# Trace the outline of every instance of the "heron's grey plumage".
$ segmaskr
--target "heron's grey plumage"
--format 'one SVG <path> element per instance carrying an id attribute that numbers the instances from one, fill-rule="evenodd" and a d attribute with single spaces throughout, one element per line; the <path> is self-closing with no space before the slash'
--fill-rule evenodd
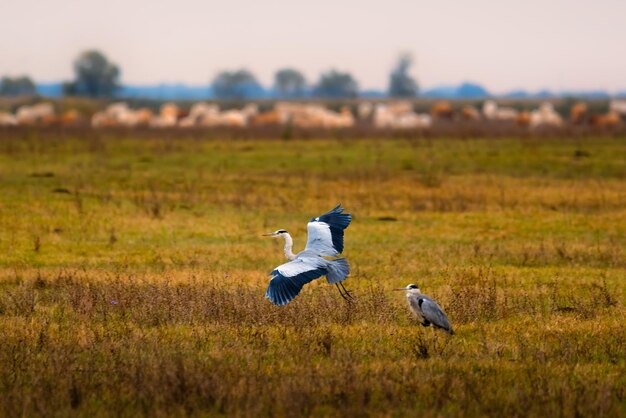
<path id="1" fill-rule="evenodd" d="M 429 297 L 424 295 L 411 295 L 409 298 L 409 303 L 414 311 L 418 312 L 422 320 L 422 324 L 429 325 L 439 328 L 453 335 L 454 333 L 446 315 L 439 305 Z"/>
<path id="2" fill-rule="evenodd" d="M 328 273 L 326 274 L 327 282 L 330 284 L 335 284 L 340 283 L 346 279 L 350 272 L 350 267 L 347 259 L 343 258 L 339 258 L 334 260 L 328 264 Z"/>
<path id="3" fill-rule="evenodd" d="M 398 289 L 407 291 L 407 299 L 411 310 L 424 327 L 432 326 L 443 330 L 453 336 L 454 332 L 445 313 L 439 305 L 433 299 L 426 295 L 422 294 L 416 285 L 408 285 L 406 288 Z"/>
<path id="4" fill-rule="evenodd" d="M 271 302 L 277 305 L 285 305 L 298 295 L 304 285 L 322 276 L 326 276 L 328 283 L 340 285 L 349 275 L 350 269 L 348 261 L 344 258 L 327 259 L 323 257 L 337 257 L 343 252 L 343 243 L 344 231 L 351 222 L 351 215 L 342 213 L 345 209 L 339 205 L 332 210 L 316 218 L 311 219 L 307 226 L 308 234 L 307 244 L 304 250 L 294 256 L 291 250 L 292 241 L 290 235 L 284 230 L 280 230 L 268 235 L 283 236 L 286 242 L 285 254 L 290 261 L 279 266 L 270 273 L 272 277 L 265 295 Z"/>

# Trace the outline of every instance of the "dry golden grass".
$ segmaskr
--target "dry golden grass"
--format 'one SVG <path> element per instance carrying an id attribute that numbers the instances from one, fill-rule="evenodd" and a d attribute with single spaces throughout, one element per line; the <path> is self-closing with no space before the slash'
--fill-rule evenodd
<path id="1" fill-rule="evenodd" d="M 0 134 L 0 414 L 6 416 L 470 416 L 617 416 L 626 414 L 626 282 L 626 143 L 623 138 L 555 139 L 224 141 L 193 136 L 133 138 L 131 134 L 45 135 L 33 132 Z M 261 233 L 281 228 L 290 230 L 299 249 L 305 242 L 306 220 L 331 208 L 339 201 L 355 215 L 346 237 L 346 254 L 354 269 L 346 285 L 358 298 L 354 304 L 346 304 L 334 288 L 322 282 L 311 284 L 287 307 L 275 307 L 263 298 L 269 271 L 283 260 L 280 242 L 260 238 Z M 415 281 L 444 307 L 458 335 L 437 335 L 437 342 L 412 320 L 402 295 L 388 290 Z"/>

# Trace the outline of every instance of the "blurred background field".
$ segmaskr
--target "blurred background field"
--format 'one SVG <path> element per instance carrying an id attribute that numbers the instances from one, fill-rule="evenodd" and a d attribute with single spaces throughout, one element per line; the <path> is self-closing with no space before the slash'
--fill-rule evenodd
<path id="1" fill-rule="evenodd" d="M 444 416 L 616 416 L 626 414 L 626 309 L 626 143 L 622 136 L 459 138 L 326 138 L 257 140 L 220 132 L 8 129 L 0 131 L 0 413 L 4 415 L 237 416 Z M 269 273 L 283 258 L 280 242 L 262 238 L 260 234 L 284 227 L 294 236 L 296 251 L 306 242 L 306 221 L 341 203 L 355 216 L 346 234 L 346 254 L 353 268 L 346 285 L 356 295 L 356 303 L 347 305 L 332 286 L 312 282 L 289 306 L 276 308 L 263 298 Z M 439 334 L 436 346 L 410 316 L 403 295 L 389 290 L 413 282 L 441 303 L 458 334 L 451 338 Z"/>

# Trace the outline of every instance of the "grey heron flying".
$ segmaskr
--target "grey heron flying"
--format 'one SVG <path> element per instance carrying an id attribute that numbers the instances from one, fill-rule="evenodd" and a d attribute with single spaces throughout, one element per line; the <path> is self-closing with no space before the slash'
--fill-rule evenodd
<path id="1" fill-rule="evenodd" d="M 289 261 L 275 268 L 270 274 L 272 276 L 265 296 L 275 305 L 285 305 L 297 296 L 305 284 L 326 275 L 328 284 L 335 284 L 343 298 L 349 300 L 351 296 L 342 284 L 350 272 L 350 266 L 346 259 L 340 257 L 344 247 L 344 231 L 350 223 L 352 218 L 350 214 L 343 213 L 344 209 L 338 204 L 334 209 L 318 217 L 311 219 L 307 225 L 308 237 L 305 249 L 297 254 L 292 253 L 293 241 L 287 230 L 281 229 L 265 235 L 277 238 L 283 238 L 285 242 L 284 249 L 284 254 Z"/>
<path id="2" fill-rule="evenodd" d="M 423 326 L 427 327 L 431 326 L 435 328 L 441 329 L 451 335 L 455 335 L 446 315 L 439 305 L 431 298 L 421 293 L 421 292 L 418 286 L 414 284 L 410 284 L 403 288 L 393 289 L 397 291 L 405 291 L 409 306 L 411 310 L 415 315 Z"/>

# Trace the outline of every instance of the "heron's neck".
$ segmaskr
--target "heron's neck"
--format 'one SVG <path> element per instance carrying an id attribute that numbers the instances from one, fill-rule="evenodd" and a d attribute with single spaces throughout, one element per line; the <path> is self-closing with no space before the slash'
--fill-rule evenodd
<path id="1" fill-rule="evenodd" d="M 284 249 L 284 253 L 287 259 L 290 260 L 294 260 L 296 257 L 294 253 L 292 251 L 293 245 L 293 241 L 291 236 L 287 233 L 283 234 L 285 241 Z"/>

